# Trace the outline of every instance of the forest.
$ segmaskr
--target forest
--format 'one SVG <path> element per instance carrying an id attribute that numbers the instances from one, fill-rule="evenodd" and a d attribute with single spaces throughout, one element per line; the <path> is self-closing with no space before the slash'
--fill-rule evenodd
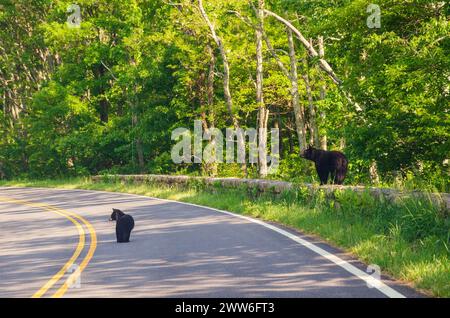
<path id="1" fill-rule="evenodd" d="M 265 178 L 303 182 L 318 182 L 312 163 L 299 157 L 307 146 L 344 152 L 349 160 L 349 172 L 345 184 L 399 185 L 444 192 L 450 192 L 450 45 L 449 4 L 445 1 L 421 0 L 375 0 L 376 4 L 362 0 L 78 0 L 0 0 L 0 179 L 35 178 L 59 178 L 111 173 L 136 174 L 179 174 Z M 195 120 L 200 120 L 204 129 L 249 128 L 278 128 L 280 136 L 280 167 L 276 173 L 268 175 L 266 159 L 261 156 L 256 164 L 198 163 L 174 164 L 171 158 L 171 132 L 180 127 L 193 128 Z M 259 135 L 259 144 L 269 147 L 264 135 Z"/>

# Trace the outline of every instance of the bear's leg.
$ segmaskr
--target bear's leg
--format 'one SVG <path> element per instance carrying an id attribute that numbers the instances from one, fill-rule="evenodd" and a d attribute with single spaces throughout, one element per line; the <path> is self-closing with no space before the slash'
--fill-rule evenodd
<path id="1" fill-rule="evenodd" d="M 327 184 L 328 180 L 329 172 L 329 170 L 323 167 L 320 167 L 316 165 L 316 169 L 319 176 L 320 182 L 321 180 L 321 185 Z"/>
<path id="2" fill-rule="evenodd" d="M 125 242 L 129 242 L 129 234 L 127 234 L 127 230 L 125 230 L 122 234 L 122 242 L 127 243 Z"/>
<path id="3" fill-rule="evenodd" d="M 122 241 L 122 234 L 118 227 L 116 227 L 116 235 L 117 243 L 121 243 Z"/>
<path id="4" fill-rule="evenodd" d="M 336 172 L 335 170 L 331 170 L 330 175 L 330 180 L 331 184 L 336 184 Z"/>
<path id="5" fill-rule="evenodd" d="M 336 163 L 336 184 L 341 185 L 342 185 L 344 180 L 346 176 L 347 171 L 348 163 L 347 159 L 343 158 L 340 158 Z"/>
<path id="6" fill-rule="evenodd" d="M 345 171 L 339 170 L 336 173 L 336 184 L 341 185 L 342 185 L 345 178 Z"/>
<path id="7" fill-rule="evenodd" d="M 125 242 L 129 242 L 130 240 L 130 238 L 131 230 L 128 230 L 126 234 L 124 236 L 124 240 Z"/>

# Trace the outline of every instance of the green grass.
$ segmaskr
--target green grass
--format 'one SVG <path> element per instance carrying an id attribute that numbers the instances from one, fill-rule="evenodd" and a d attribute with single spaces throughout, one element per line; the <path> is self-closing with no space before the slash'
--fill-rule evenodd
<path id="1" fill-rule="evenodd" d="M 150 184 L 139 184 L 112 182 L 92 183 L 88 178 L 67 180 L 23 181 L 0 181 L 0 185 L 19 186 L 52 187 L 75 189 L 84 189 L 131 193 L 192 203 L 208 206 L 283 224 L 320 237 L 332 244 L 352 253 L 367 264 L 377 264 L 382 268 L 383 272 L 403 281 L 408 282 L 430 295 L 438 297 L 450 297 L 450 255 L 449 248 L 450 224 L 448 211 L 435 206 L 428 200 L 408 199 L 395 202 L 385 202 L 366 194 L 359 195 L 349 191 L 338 192 L 333 198 L 328 197 L 322 192 L 311 193 L 305 189 L 282 194 L 276 197 L 265 195 L 256 195 L 244 189 L 226 190 L 216 187 L 207 189 L 197 184 L 193 184 L 189 187 L 173 187 Z"/>

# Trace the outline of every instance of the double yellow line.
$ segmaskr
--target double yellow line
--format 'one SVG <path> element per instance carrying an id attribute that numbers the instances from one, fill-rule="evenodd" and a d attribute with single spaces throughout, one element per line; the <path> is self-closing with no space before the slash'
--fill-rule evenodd
<path id="1" fill-rule="evenodd" d="M 71 274 L 51 297 L 56 298 L 62 297 L 66 292 L 67 290 L 78 277 L 86 267 L 93 256 L 97 246 L 97 239 L 95 230 L 91 224 L 86 219 L 79 215 L 68 211 L 45 204 L 10 198 L 0 197 L 0 202 L 11 203 L 23 205 L 42 209 L 65 217 L 71 221 L 74 224 L 78 231 L 79 239 L 76 249 L 70 258 L 57 273 L 36 292 L 31 296 L 34 298 L 40 298 L 61 279 L 72 266 L 78 258 L 85 247 L 86 239 L 85 231 L 82 225 L 85 225 L 90 235 L 90 245 L 87 253 L 76 271 Z"/>

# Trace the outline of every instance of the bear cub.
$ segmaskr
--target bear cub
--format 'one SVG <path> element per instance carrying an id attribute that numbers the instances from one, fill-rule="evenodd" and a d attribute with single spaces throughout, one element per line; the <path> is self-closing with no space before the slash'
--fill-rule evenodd
<path id="1" fill-rule="evenodd" d="M 110 221 L 116 221 L 116 234 L 117 242 L 120 243 L 124 243 L 129 242 L 131 232 L 134 227 L 134 220 L 132 216 L 126 214 L 120 210 L 118 209 L 114 209 L 113 207 L 113 212 L 111 215 Z"/>
<path id="2" fill-rule="evenodd" d="M 327 184 L 329 178 L 331 179 L 331 183 L 334 184 L 342 185 L 346 175 L 348 165 L 348 161 L 344 154 L 340 152 L 336 151 L 328 151 L 316 149 L 310 146 L 302 152 L 300 156 L 305 159 L 313 161 L 315 164 L 316 170 L 319 176 L 322 185 Z"/>

